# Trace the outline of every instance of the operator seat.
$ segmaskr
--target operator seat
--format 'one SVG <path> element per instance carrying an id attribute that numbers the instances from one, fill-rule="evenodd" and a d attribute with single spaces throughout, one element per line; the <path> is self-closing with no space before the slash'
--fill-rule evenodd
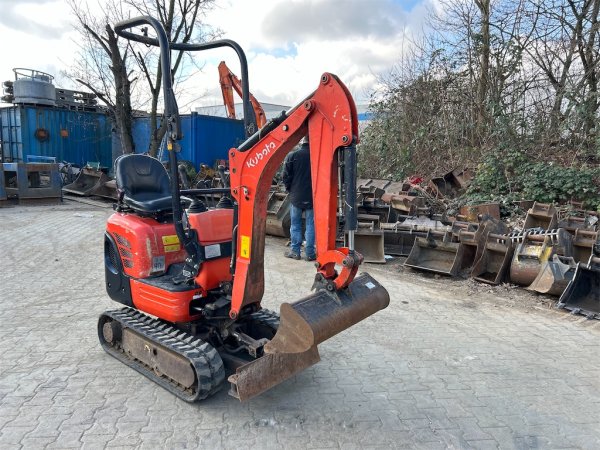
<path id="1" fill-rule="evenodd" d="M 169 176 L 164 166 L 156 159 L 148 155 L 134 154 L 127 154 L 119 157 L 115 162 L 115 175 L 117 188 L 122 199 L 122 203 L 130 208 L 143 214 L 154 214 L 172 211 L 172 200 Z"/>

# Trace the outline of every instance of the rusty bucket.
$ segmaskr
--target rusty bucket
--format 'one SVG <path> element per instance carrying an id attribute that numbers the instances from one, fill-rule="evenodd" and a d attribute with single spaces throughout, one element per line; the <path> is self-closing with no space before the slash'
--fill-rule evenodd
<path id="1" fill-rule="evenodd" d="M 584 263 L 588 262 L 593 253 L 593 247 L 600 242 L 600 232 L 592 231 L 581 229 L 577 229 L 574 231 L 573 244 L 573 256 L 576 262 L 580 262 Z"/>
<path id="2" fill-rule="evenodd" d="M 288 193 L 279 191 L 272 191 L 269 196 L 267 206 L 266 233 L 273 236 L 277 236 L 289 238 L 290 236 L 290 226 L 291 222 L 290 211 L 290 201 Z"/>
<path id="3" fill-rule="evenodd" d="M 116 180 L 109 180 L 104 183 L 96 188 L 91 195 L 97 196 L 113 200 L 117 200 L 118 196 L 116 182 Z"/>
<path id="4" fill-rule="evenodd" d="M 514 246 L 513 242 L 509 236 L 490 233 L 487 238 L 481 257 L 476 262 L 472 271 L 472 276 L 475 280 L 493 285 L 497 285 L 504 281 L 505 275 L 513 256 L 514 250 Z"/>
<path id="5" fill-rule="evenodd" d="M 82 196 L 88 196 L 93 195 L 94 191 L 99 189 L 103 184 L 110 180 L 105 172 L 98 168 L 84 167 L 80 171 L 76 179 L 70 184 L 63 186 L 62 190 L 69 193 Z"/>
<path id="6" fill-rule="evenodd" d="M 530 286 L 525 289 L 549 295 L 560 296 L 563 292 L 568 284 L 573 278 L 577 265 L 574 258 L 561 256 L 555 254 L 552 259 L 545 262 L 537 276 Z"/>
<path id="7" fill-rule="evenodd" d="M 557 224 L 557 211 L 554 205 L 534 202 L 533 206 L 528 210 L 524 225 L 524 229 L 540 228 L 544 230 L 548 230 L 556 228 Z"/>
<path id="8" fill-rule="evenodd" d="M 521 241 L 517 244 L 510 268 L 510 278 L 511 282 L 524 286 L 531 285 L 540 272 L 544 263 L 546 263 L 555 254 L 563 256 L 572 256 L 572 237 L 565 229 L 557 229 L 540 233 L 526 232 L 517 238 Z"/>
<path id="9" fill-rule="evenodd" d="M 265 354 L 254 361 L 238 368 L 229 378 L 231 385 L 230 394 L 242 401 L 249 399 L 269 389 L 319 361 L 320 357 L 317 346 L 326 340 L 361 321 L 380 310 L 386 308 L 389 303 L 389 295 L 385 288 L 367 273 L 363 273 L 355 278 L 347 289 L 333 293 L 322 289 L 294 303 L 282 303 L 280 310 L 280 325 L 275 336 L 264 348 Z"/>
<path id="10" fill-rule="evenodd" d="M 397 256 L 407 256 L 409 255 L 417 237 L 426 237 L 427 233 L 426 231 L 420 231 L 410 227 L 403 227 L 402 224 L 381 224 L 381 227 L 384 234 L 384 249 L 386 254 Z"/>
<path id="11" fill-rule="evenodd" d="M 417 237 L 410 253 L 403 265 L 418 270 L 423 270 L 452 276 L 456 276 L 461 269 L 460 265 L 463 258 L 464 247 L 457 242 L 452 242 L 451 233 L 430 230 L 425 238 Z"/>
<path id="12" fill-rule="evenodd" d="M 381 264 L 386 263 L 384 244 L 384 234 L 382 230 L 359 229 L 354 233 L 354 242 L 355 250 L 363 256 L 364 262 Z"/>

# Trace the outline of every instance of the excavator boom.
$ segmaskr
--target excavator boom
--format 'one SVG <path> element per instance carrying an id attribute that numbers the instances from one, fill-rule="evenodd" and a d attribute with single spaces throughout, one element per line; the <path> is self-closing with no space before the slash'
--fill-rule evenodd
<path id="1" fill-rule="evenodd" d="M 218 67 L 221 88 L 224 104 L 227 110 L 228 118 L 235 119 L 236 117 L 233 93 L 233 89 L 241 98 L 243 94 L 242 82 L 228 67 L 223 60 Z M 266 116 L 260 102 L 249 92 L 249 99 L 256 118 L 256 121 L 258 128 L 262 128 L 266 123 Z"/>

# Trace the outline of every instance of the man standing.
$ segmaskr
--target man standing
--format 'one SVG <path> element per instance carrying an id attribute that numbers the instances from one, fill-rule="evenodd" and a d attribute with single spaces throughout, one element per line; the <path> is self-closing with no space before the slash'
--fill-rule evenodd
<path id="1" fill-rule="evenodd" d="M 311 173 L 308 137 L 304 137 L 301 141 L 299 146 L 287 156 L 284 162 L 284 169 L 282 178 L 286 189 L 289 193 L 291 206 L 290 205 L 291 225 L 290 229 L 291 241 L 290 250 L 285 253 L 286 257 L 298 260 L 301 259 L 302 229 L 302 214 L 304 213 L 306 226 L 305 233 L 305 259 L 313 262 L 316 258 L 314 242 L 315 239 Z"/>

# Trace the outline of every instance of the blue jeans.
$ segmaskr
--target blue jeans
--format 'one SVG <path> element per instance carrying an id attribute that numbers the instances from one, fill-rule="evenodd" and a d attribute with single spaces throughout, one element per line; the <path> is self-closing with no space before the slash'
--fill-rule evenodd
<path id="1" fill-rule="evenodd" d="M 290 233 L 291 237 L 291 251 L 299 255 L 301 252 L 301 245 L 303 240 L 302 231 L 302 214 L 304 211 L 306 228 L 304 237 L 306 242 L 305 251 L 307 257 L 312 257 L 316 256 L 315 247 L 315 240 L 314 217 L 313 209 L 304 209 L 304 210 L 293 205 L 290 205 L 291 207 L 290 211 L 291 221 Z"/>

